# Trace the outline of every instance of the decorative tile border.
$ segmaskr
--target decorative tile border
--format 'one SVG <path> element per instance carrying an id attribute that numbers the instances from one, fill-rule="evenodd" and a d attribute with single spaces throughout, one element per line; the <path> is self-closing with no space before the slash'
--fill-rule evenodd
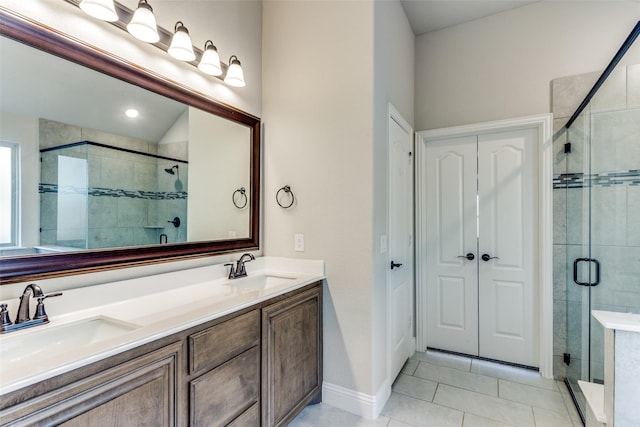
<path id="1" fill-rule="evenodd" d="M 591 174 L 578 173 L 560 174 L 555 174 L 553 178 L 553 189 L 579 188 L 598 186 L 608 187 L 624 185 L 635 186 L 640 186 L 640 169 L 618 172 L 611 172 Z"/>
<path id="2" fill-rule="evenodd" d="M 39 193 L 56 193 L 79 194 L 100 197 L 104 196 L 109 197 L 120 197 L 153 200 L 166 200 L 187 199 L 188 193 L 183 191 L 177 192 L 155 192 L 139 190 L 131 190 L 100 188 L 85 188 L 69 186 L 59 188 L 57 184 L 49 184 L 39 183 Z"/>

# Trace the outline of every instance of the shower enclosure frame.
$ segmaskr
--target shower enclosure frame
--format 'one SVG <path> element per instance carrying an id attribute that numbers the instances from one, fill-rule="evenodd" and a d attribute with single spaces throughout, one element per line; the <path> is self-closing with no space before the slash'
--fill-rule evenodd
<path id="1" fill-rule="evenodd" d="M 558 183 L 554 183 L 555 189 L 564 187 L 566 192 L 571 188 L 583 188 L 581 196 L 585 198 L 582 202 L 584 210 L 575 215 L 586 216 L 586 222 L 582 216 L 582 236 L 586 241 L 581 240 L 577 246 L 583 249 L 578 249 L 583 255 L 570 262 L 569 251 L 568 230 L 570 218 L 569 199 L 567 194 L 565 233 L 567 233 L 566 242 L 567 247 L 566 260 L 567 269 L 572 277 L 572 283 L 566 276 L 567 296 L 566 316 L 567 320 L 566 341 L 567 350 L 562 359 L 568 368 L 572 360 L 570 339 L 577 339 L 571 333 L 571 329 L 577 326 L 580 340 L 579 345 L 583 350 L 579 355 L 581 362 L 577 379 L 572 377 L 577 373 L 568 370 L 564 380 L 584 424 L 585 421 L 584 401 L 577 386 L 578 379 L 599 382 L 604 376 L 598 377 L 594 366 L 599 364 L 593 353 L 598 351 L 594 332 L 597 322 L 590 316 L 593 305 L 593 289 L 601 283 L 601 265 L 599 260 L 593 256 L 594 244 L 592 209 L 594 204 L 592 192 L 595 185 L 609 186 L 622 183 L 639 167 L 626 172 L 615 172 L 593 173 L 592 167 L 593 161 L 591 152 L 594 150 L 592 113 L 584 111 L 613 72 L 640 34 L 640 20 L 635 26 L 613 58 L 563 128 L 567 139 L 564 148 L 564 154 L 570 155 L 572 148 L 571 140 L 572 126 L 580 117 L 584 119 L 583 128 L 590 131 L 578 136 L 584 137 L 583 168 L 579 173 L 568 173 Z M 580 316 L 581 324 L 577 325 L 572 324 L 570 301 L 569 295 L 571 291 L 583 296 L 581 300 Z M 581 286 L 580 291 L 570 290 L 569 286 Z M 586 349 L 586 360 L 584 360 L 584 350 Z M 586 246 L 587 256 L 583 251 Z M 574 134 L 580 134 L 579 130 Z"/>

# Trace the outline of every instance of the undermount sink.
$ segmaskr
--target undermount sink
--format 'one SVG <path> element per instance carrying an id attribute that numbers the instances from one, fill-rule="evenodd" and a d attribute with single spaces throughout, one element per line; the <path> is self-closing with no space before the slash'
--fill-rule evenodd
<path id="1" fill-rule="evenodd" d="M 140 326 L 113 318 L 104 316 L 97 316 L 59 325 L 50 325 L 37 326 L 32 329 L 9 334 L 0 338 L 0 366 L 11 366 L 11 363 L 31 362 L 36 363 L 44 358 L 50 358 L 86 346 L 125 334 L 138 328 Z"/>
<path id="2" fill-rule="evenodd" d="M 228 285 L 237 288 L 256 290 L 263 290 L 290 284 L 298 278 L 294 277 L 290 277 L 273 275 L 261 275 L 259 276 L 248 276 L 248 277 L 230 280 Z"/>

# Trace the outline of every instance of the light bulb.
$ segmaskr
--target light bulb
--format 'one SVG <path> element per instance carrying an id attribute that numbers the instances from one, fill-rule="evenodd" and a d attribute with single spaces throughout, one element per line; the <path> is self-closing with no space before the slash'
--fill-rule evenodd
<path id="1" fill-rule="evenodd" d="M 230 61 L 227 73 L 224 79 L 224 82 L 231 86 L 238 87 L 242 87 L 246 86 L 243 71 L 241 67 L 241 63 L 235 55 L 231 55 Z"/>
<path id="2" fill-rule="evenodd" d="M 119 18 L 117 14 L 113 0 L 82 0 L 79 5 L 82 10 L 89 15 L 97 19 L 109 22 L 116 22 Z"/>
<path id="3" fill-rule="evenodd" d="M 127 27 L 128 32 L 138 39 L 150 43 L 155 43 L 159 41 L 159 33 L 158 35 L 156 20 L 151 7 L 146 0 L 140 0 L 137 8 L 133 15 L 131 20 Z"/>
<path id="4" fill-rule="evenodd" d="M 198 66 L 201 71 L 207 74 L 214 76 L 220 76 L 223 72 L 221 67 L 219 55 L 216 47 L 211 40 L 207 40 L 202 57 Z"/>
<path id="5" fill-rule="evenodd" d="M 187 29 L 181 21 L 178 21 L 175 26 L 175 31 L 168 52 L 171 56 L 179 60 L 189 62 L 195 60 L 195 54 L 193 50 L 192 42 Z"/>

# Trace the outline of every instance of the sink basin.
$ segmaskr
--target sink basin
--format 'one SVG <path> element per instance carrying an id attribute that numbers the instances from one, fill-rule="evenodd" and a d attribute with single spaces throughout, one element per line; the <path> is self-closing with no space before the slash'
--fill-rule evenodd
<path id="1" fill-rule="evenodd" d="M 52 324 L 34 327 L 30 329 L 5 335 L 0 338 L 0 361 L 2 366 L 11 366 L 8 364 L 30 361 L 36 362 L 41 359 L 53 357 L 79 348 L 122 335 L 138 328 L 140 326 L 104 316 L 97 316 L 57 326 Z"/>
<path id="2" fill-rule="evenodd" d="M 298 278 L 273 275 L 262 275 L 260 276 L 249 276 L 245 278 L 235 279 L 231 280 L 228 285 L 229 286 L 240 289 L 257 290 L 264 290 L 290 284 Z"/>

